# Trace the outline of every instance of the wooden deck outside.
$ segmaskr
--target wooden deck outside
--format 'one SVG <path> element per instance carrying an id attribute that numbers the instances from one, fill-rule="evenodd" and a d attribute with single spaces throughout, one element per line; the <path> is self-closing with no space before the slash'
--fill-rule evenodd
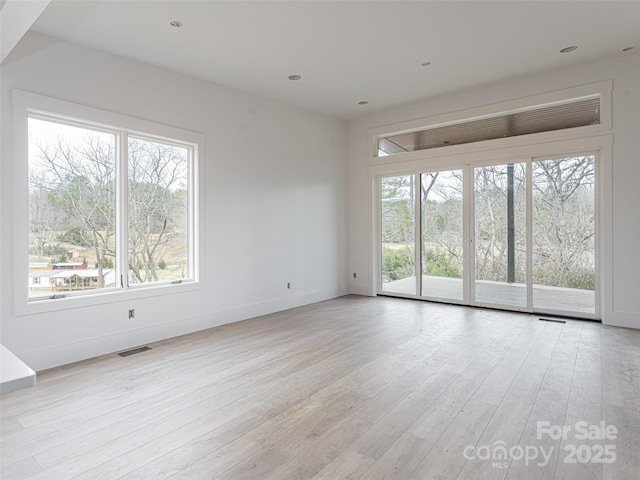
<path id="1" fill-rule="evenodd" d="M 595 291 L 534 285 L 533 291 L 534 299 L 534 306 L 542 309 L 567 311 L 567 313 L 586 314 L 595 314 Z M 526 304 L 526 284 L 511 284 L 489 281 L 476 281 L 475 301 L 484 304 L 492 304 L 525 308 Z M 423 276 L 422 285 L 423 290 L 422 295 L 430 298 L 463 300 L 463 288 L 462 279 L 427 276 Z M 383 291 L 391 293 L 415 295 L 416 278 L 412 276 L 404 279 L 383 284 Z"/>

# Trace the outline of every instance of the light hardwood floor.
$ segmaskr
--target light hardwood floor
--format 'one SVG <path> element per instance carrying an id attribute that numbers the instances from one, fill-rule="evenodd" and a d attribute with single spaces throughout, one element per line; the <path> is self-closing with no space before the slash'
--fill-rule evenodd
<path id="1" fill-rule="evenodd" d="M 61 479 L 366 479 L 587 479 L 638 480 L 640 476 L 640 331 L 607 327 L 592 322 L 568 321 L 564 324 L 539 321 L 536 316 L 398 299 L 349 296 L 156 343 L 152 350 L 124 358 L 108 355 L 40 373 L 35 387 L 1 396 L 2 479 L 56 480 Z M 599 426 L 601 421 L 617 429 L 616 439 L 582 440 L 576 437 L 576 422 Z M 552 438 L 538 428 L 538 422 L 571 427 L 565 438 Z M 605 446 L 617 456 L 612 463 L 589 462 Z M 484 460 L 502 446 L 507 452 L 505 458 Z"/>

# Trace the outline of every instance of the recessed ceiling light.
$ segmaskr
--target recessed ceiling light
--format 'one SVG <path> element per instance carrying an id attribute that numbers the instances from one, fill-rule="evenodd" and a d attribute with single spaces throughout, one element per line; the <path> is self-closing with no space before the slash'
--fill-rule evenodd
<path id="1" fill-rule="evenodd" d="M 627 52 L 632 50 L 636 47 L 631 46 L 629 47 L 623 48 L 622 50 L 623 52 Z"/>
<path id="2" fill-rule="evenodd" d="M 570 47 L 566 47 L 560 50 L 560 53 L 567 53 L 575 51 L 579 47 L 575 46 L 568 46 Z"/>
<path id="3" fill-rule="evenodd" d="M 366 101 L 362 100 L 364 101 L 360 101 L 359 100 L 358 105 L 366 105 L 370 102 Z"/>
<path id="4" fill-rule="evenodd" d="M 171 21 L 170 24 L 172 27 L 176 27 L 177 28 L 182 27 L 182 22 L 177 20 L 173 20 L 175 21 Z"/>
<path id="5" fill-rule="evenodd" d="M 294 74 L 289 76 L 288 79 L 293 81 L 300 80 L 302 78 L 301 75 Z"/>
<path id="6" fill-rule="evenodd" d="M 421 65 L 422 67 L 426 67 L 431 65 L 431 62 L 425 62 L 421 63 Z"/>

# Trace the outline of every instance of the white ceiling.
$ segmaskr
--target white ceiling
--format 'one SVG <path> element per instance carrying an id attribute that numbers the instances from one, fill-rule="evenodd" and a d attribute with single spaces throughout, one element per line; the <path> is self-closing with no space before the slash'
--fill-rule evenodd
<path id="1" fill-rule="evenodd" d="M 33 30 L 74 42 L 341 118 L 352 118 L 378 110 L 500 82 L 548 72 L 621 55 L 636 55 L 640 50 L 640 1 L 412 1 L 286 1 L 71 1 L 53 0 L 33 26 Z M 560 54 L 559 49 L 573 45 L 580 47 L 574 53 Z M 302 75 L 301 81 L 291 81 L 286 78 L 293 74 Z M 181 29 L 170 26 L 172 19 L 182 21 Z M 633 45 L 634 50 L 625 54 L 620 50 Z M 432 62 L 427 68 L 420 65 L 424 62 Z M 365 99 L 369 105 L 357 105 Z"/>

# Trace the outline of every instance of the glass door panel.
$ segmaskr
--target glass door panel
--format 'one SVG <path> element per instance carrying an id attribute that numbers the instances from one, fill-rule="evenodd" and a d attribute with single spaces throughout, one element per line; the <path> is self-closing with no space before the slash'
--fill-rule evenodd
<path id="1" fill-rule="evenodd" d="M 421 242 L 422 280 L 421 295 L 426 297 L 462 301 L 464 289 L 463 278 L 463 227 L 464 223 L 463 182 L 463 170 L 455 170 L 421 174 Z"/>
<path id="2" fill-rule="evenodd" d="M 486 166 L 462 165 L 458 169 L 381 178 L 379 186 L 380 230 L 380 262 L 379 293 L 540 313 L 560 314 L 597 319 L 596 202 L 595 183 L 596 157 L 592 155 L 566 155 Z"/>
<path id="3" fill-rule="evenodd" d="M 595 156 L 589 155 L 532 162 L 532 239 L 533 309 L 554 310 L 575 313 L 595 314 L 595 280 Z"/>
<path id="4" fill-rule="evenodd" d="M 404 175 L 402 176 L 387 177 L 381 179 L 381 266 L 382 288 L 383 292 L 411 295 L 416 295 L 416 274 L 415 261 L 416 257 L 415 242 L 415 175 Z"/>
<path id="5" fill-rule="evenodd" d="M 513 163 L 474 168 L 474 241 L 475 275 L 473 287 L 475 303 L 517 307 L 523 309 L 527 307 L 526 230 L 526 163 Z"/>

